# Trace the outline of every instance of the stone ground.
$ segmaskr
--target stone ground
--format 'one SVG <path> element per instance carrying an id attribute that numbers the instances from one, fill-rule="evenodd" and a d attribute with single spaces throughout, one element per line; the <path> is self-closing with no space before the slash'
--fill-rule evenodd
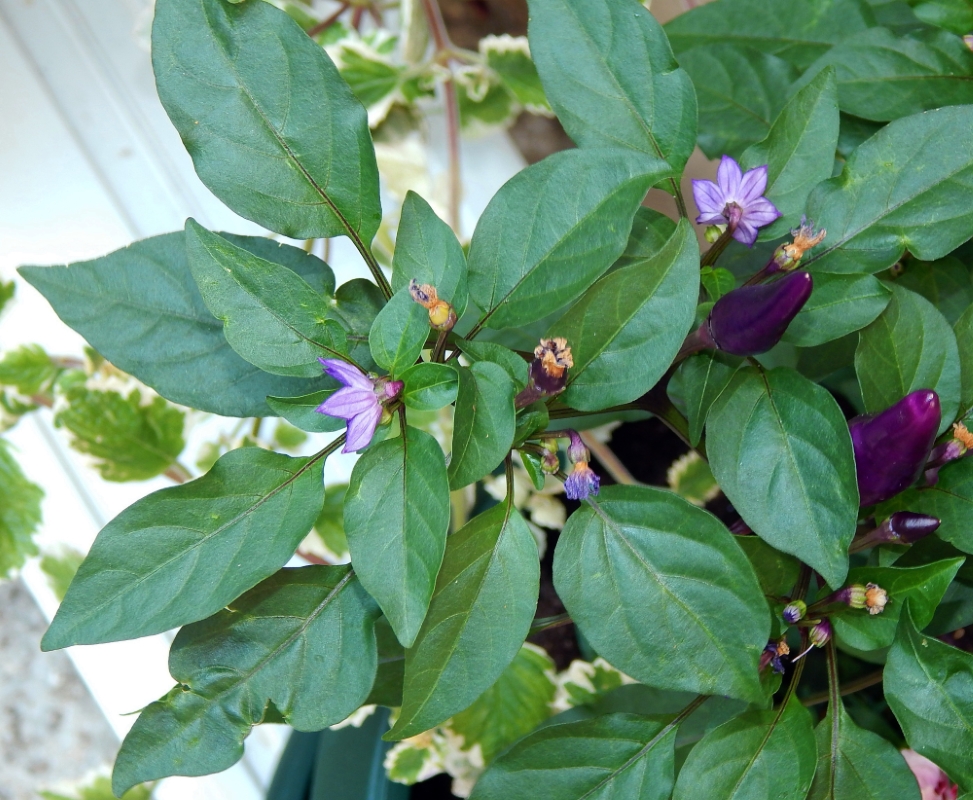
<path id="1" fill-rule="evenodd" d="M 111 764 L 118 747 L 118 741 L 75 671 L 68 657 L 63 652 L 41 653 L 38 645 L 47 624 L 28 591 L 20 581 L 0 582 L 0 800 L 38 800 L 37 791 L 65 781 L 75 781 L 91 771 Z"/>

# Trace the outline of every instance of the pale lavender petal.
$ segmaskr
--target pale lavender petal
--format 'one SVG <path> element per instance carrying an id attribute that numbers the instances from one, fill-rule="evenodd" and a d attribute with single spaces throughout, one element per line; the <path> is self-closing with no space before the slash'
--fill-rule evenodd
<path id="1" fill-rule="evenodd" d="M 709 214 L 721 214 L 725 205 L 725 201 L 722 194 L 716 184 L 708 180 L 694 180 L 692 182 L 694 199 L 701 216 Z"/>
<path id="2" fill-rule="evenodd" d="M 744 220 L 748 223 L 756 227 L 762 227 L 770 224 L 782 215 L 773 203 L 765 198 L 761 197 L 751 202 L 746 208 L 744 214 Z"/>
<path id="3" fill-rule="evenodd" d="M 354 452 L 367 446 L 373 437 L 382 415 L 382 408 L 376 403 L 375 408 L 359 414 L 349 421 L 346 434 L 346 443 L 342 449 L 344 453 Z"/>
<path id="4" fill-rule="evenodd" d="M 761 197 L 766 189 L 767 184 L 768 170 L 767 165 L 763 165 L 746 172 L 742 177 L 740 190 L 741 194 L 739 200 L 740 204 L 746 208 L 754 201 Z"/>
<path id="5" fill-rule="evenodd" d="M 351 387 L 346 387 L 334 393 L 317 408 L 318 412 L 342 419 L 350 419 L 359 414 L 364 413 L 376 408 L 380 408 L 378 400 L 373 390 L 363 390 Z"/>
<path id="6" fill-rule="evenodd" d="M 369 377 L 352 365 L 337 359 L 327 359 L 319 358 L 319 360 L 325 368 L 326 373 L 346 385 L 361 389 L 371 389 L 375 386 Z"/>
<path id="7" fill-rule="evenodd" d="M 745 220 L 741 220 L 737 227 L 732 234 L 733 238 L 749 247 L 752 247 L 757 237 L 757 229 Z"/>
<path id="8" fill-rule="evenodd" d="M 728 224 L 728 221 L 722 213 L 710 212 L 709 213 L 701 214 L 696 218 L 696 223 L 709 225 L 714 224 Z"/>
<path id="9" fill-rule="evenodd" d="M 724 198 L 724 203 L 733 200 L 739 201 L 741 185 L 742 173 L 738 163 L 731 156 L 723 155 L 717 174 L 717 182 Z"/>

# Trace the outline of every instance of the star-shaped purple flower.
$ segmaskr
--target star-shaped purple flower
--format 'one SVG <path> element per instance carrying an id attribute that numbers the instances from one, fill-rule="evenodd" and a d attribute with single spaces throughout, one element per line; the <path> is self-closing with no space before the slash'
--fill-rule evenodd
<path id="1" fill-rule="evenodd" d="M 394 399 L 402 389 L 404 383 L 383 378 L 374 378 L 362 372 L 356 367 L 341 360 L 319 358 L 327 374 L 345 385 L 316 408 L 317 412 L 348 421 L 345 443 L 341 452 L 348 453 L 362 449 L 369 444 L 382 417 L 382 402 Z"/>
<path id="2" fill-rule="evenodd" d="M 782 215 L 773 203 L 763 196 L 767 183 L 768 166 L 764 165 L 743 173 L 738 163 L 731 156 L 724 155 L 718 168 L 717 183 L 706 180 L 693 180 L 693 195 L 700 214 L 695 221 L 699 224 L 724 224 L 732 227 L 732 237 L 751 248 L 757 237 L 757 229 L 770 224 Z"/>

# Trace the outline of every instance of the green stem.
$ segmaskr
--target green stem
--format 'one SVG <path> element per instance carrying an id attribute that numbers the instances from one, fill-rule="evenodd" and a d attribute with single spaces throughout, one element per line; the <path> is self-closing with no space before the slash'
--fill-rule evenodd
<path id="1" fill-rule="evenodd" d="M 729 244 L 733 236 L 733 231 L 729 225 L 717 240 L 701 258 L 700 267 L 712 266 Z"/>
<path id="2" fill-rule="evenodd" d="M 535 618 L 530 627 L 528 635 L 532 635 L 547 630 L 573 623 L 570 615 L 566 612 L 554 616 L 541 618 Z"/>
<path id="3" fill-rule="evenodd" d="M 883 668 L 873 672 L 847 683 L 840 687 L 839 696 L 843 697 L 857 692 L 877 684 L 883 680 Z M 815 705 L 831 700 L 831 694 L 830 690 L 810 695 L 802 700 L 802 704 L 809 707 Z"/>

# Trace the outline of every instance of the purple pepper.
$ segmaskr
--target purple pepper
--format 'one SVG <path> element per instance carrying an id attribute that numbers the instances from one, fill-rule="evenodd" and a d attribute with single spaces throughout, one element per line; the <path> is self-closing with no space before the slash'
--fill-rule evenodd
<path id="1" fill-rule="evenodd" d="M 867 506 L 887 500 L 907 488 L 917 480 L 933 446 L 941 420 L 941 411 L 938 395 L 932 390 L 924 389 L 913 392 L 889 408 L 877 414 L 857 417 L 849 423 L 856 463 L 861 506 Z"/>
<path id="2" fill-rule="evenodd" d="M 789 324 L 809 299 L 813 288 L 812 276 L 803 270 L 789 274 L 773 283 L 740 287 L 726 294 L 717 301 L 700 331 L 701 337 L 709 339 L 715 348 L 727 353 L 740 356 L 756 355 L 768 351 L 779 342 Z"/>
<path id="3" fill-rule="evenodd" d="M 879 526 L 860 537 L 856 537 L 851 546 L 849 552 L 853 553 L 886 543 L 909 545 L 914 543 L 936 531 L 941 526 L 941 520 L 932 516 L 908 511 L 899 511 L 894 513 Z"/>

